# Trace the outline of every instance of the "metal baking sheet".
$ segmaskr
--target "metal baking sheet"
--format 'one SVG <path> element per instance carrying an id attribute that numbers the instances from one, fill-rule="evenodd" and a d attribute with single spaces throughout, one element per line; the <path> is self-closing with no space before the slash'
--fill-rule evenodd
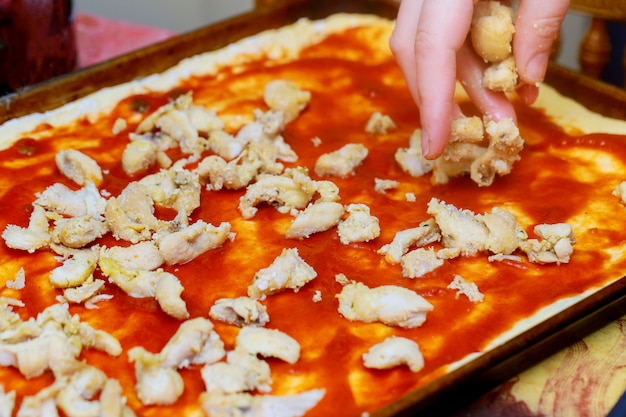
<path id="1" fill-rule="evenodd" d="M 358 0 L 348 1 L 316 0 L 296 0 L 277 3 L 168 40 L 95 66 L 61 77 L 0 99 L 0 122 L 34 112 L 49 110 L 103 88 L 167 69 L 182 59 L 203 52 L 218 49 L 235 41 L 267 29 L 283 26 L 303 17 L 318 19 L 339 12 L 373 13 L 393 19 L 397 12 L 397 2 L 389 0 Z M 414 415 L 420 412 L 426 415 L 441 415 L 464 402 L 470 400 L 551 354 L 626 313 L 626 279 L 621 279 L 501 345 L 415 391 L 408 394 L 373 414 L 380 417 Z M 591 109 L 611 117 L 626 118 L 626 93 L 570 71 L 551 65 L 547 80 L 563 94 L 570 96 Z"/>

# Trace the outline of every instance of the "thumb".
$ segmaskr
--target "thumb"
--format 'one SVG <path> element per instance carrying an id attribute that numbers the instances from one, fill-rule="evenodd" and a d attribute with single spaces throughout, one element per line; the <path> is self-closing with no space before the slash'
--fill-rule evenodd
<path id="1" fill-rule="evenodd" d="M 543 81 L 550 56 L 551 48 L 558 34 L 569 5 L 569 0 L 521 0 L 516 17 L 515 26 L 516 30 L 513 40 L 513 49 L 520 78 L 524 83 L 533 84 Z"/>

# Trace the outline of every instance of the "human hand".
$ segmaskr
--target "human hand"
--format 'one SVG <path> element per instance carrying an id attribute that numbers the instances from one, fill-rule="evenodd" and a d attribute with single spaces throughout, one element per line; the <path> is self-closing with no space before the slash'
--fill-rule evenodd
<path id="1" fill-rule="evenodd" d="M 509 117 L 516 121 L 515 111 L 505 94 L 487 89 L 482 85 L 482 78 L 486 64 L 475 52 L 468 38 L 474 7 L 477 0 L 402 0 L 395 27 L 390 40 L 390 46 L 402 70 L 410 92 L 419 109 L 422 127 L 422 153 L 426 158 L 433 159 L 441 155 L 448 142 L 452 121 L 461 116 L 461 111 L 454 99 L 456 80 L 460 80 L 468 95 L 481 112 L 497 121 L 504 117 Z M 515 32 L 512 43 L 520 84 L 516 91 L 525 103 L 531 104 L 536 98 L 538 93 L 537 84 L 543 80 L 548 63 L 551 47 L 558 34 L 569 5 L 569 0 L 520 0 L 515 19 Z"/>

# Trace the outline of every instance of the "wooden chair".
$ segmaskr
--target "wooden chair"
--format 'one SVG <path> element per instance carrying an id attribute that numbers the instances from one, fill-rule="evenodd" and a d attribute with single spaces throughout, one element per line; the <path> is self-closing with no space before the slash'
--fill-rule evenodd
<path id="1" fill-rule="evenodd" d="M 626 23 L 626 1 L 622 0 L 571 0 L 570 9 L 582 12 L 591 16 L 591 23 L 588 30 L 584 36 L 579 48 L 579 60 L 581 71 L 585 74 L 597 79 L 601 79 L 603 73 L 609 62 L 612 45 L 607 30 L 607 23 L 609 21 Z M 624 68 L 626 68 L 626 55 L 622 59 Z"/>

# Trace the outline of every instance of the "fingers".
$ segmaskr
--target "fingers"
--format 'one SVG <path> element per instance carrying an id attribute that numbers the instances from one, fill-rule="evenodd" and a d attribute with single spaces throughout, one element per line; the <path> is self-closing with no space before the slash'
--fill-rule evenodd
<path id="1" fill-rule="evenodd" d="M 513 47 L 518 71 L 520 78 L 524 83 L 533 84 L 543 81 L 548 63 L 552 45 L 558 34 L 569 5 L 569 0 L 521 0 L 519 5 L 515 24 L 516 30 L 513 40 Z"/>
<path id="2" fill-rule="evenodd" d="M 473 51 L 470 45 L 463 46 L 470 28 L 475 0 L 402 0 L 395 27 L 390 40 L 390 46 L 403 73 L 410 92 L 419 109 L 422 128 L 422 151 L 425 158 L 434 159 L 441 154 L 448 142 L 452 120 L 460 115 L 460 111 L 454 100 L 454 93 L 457 77 L 463 84 L 470 97 L 483 114 L 487 114 L 496 120 L 506 117 L 516 120 L 513 106 L 504 94 L 485 89 L 482 83 L 484 64 Z M 513 39 L 513 45 L 518 73 L 523 84 L 517 91 L 523 101 L 529 104 L 536 99 L 538 91 L 536 84 L 544 79 L 552 44 L 557 36 L 569 4 L 569 0 L 521 0 L 516 18 L 516 32 Z"/>
<path id="3" fill-rule="evenodd" d="M 415 52 L 417 84 L 417 97 L 422 125 L 422 151 L 425 157 L 433 159 L 441 154 L 448 142 L 454 107 L 454 92 L 456 81 L 456 54 L 461 48 L 468 34 L 473 10 L 473 0 L 425 0 L 422 7 L 419 24 L 415 39 Z"/>
<path id="4" fill-rule="evenodd" d="M 415 102 L 419 105 L 417 97 L 417 81 L 415 51 L 415 38 L 418 28 L 423 0 L 403 0 L 400 5 L 395 26 L 390 39 L 390 47 L 402 71 L 409 90 Z"/>
<path id="5" fill-rule="evenodd" d="M 513 106 L 504 93 L 498 92 L 488 89 L 483 86 L 483 78 L 486 65 L 484 62 L 472 49 L 471 42 L 467 41 L 458 53 L 457 58 L 458 77 L 471 100 L 478 108 L 482 114 L 486 115 L 497 121 L 504 117 L 510 117 L 515 123 L 516 119 L 516 114 Z"/>

